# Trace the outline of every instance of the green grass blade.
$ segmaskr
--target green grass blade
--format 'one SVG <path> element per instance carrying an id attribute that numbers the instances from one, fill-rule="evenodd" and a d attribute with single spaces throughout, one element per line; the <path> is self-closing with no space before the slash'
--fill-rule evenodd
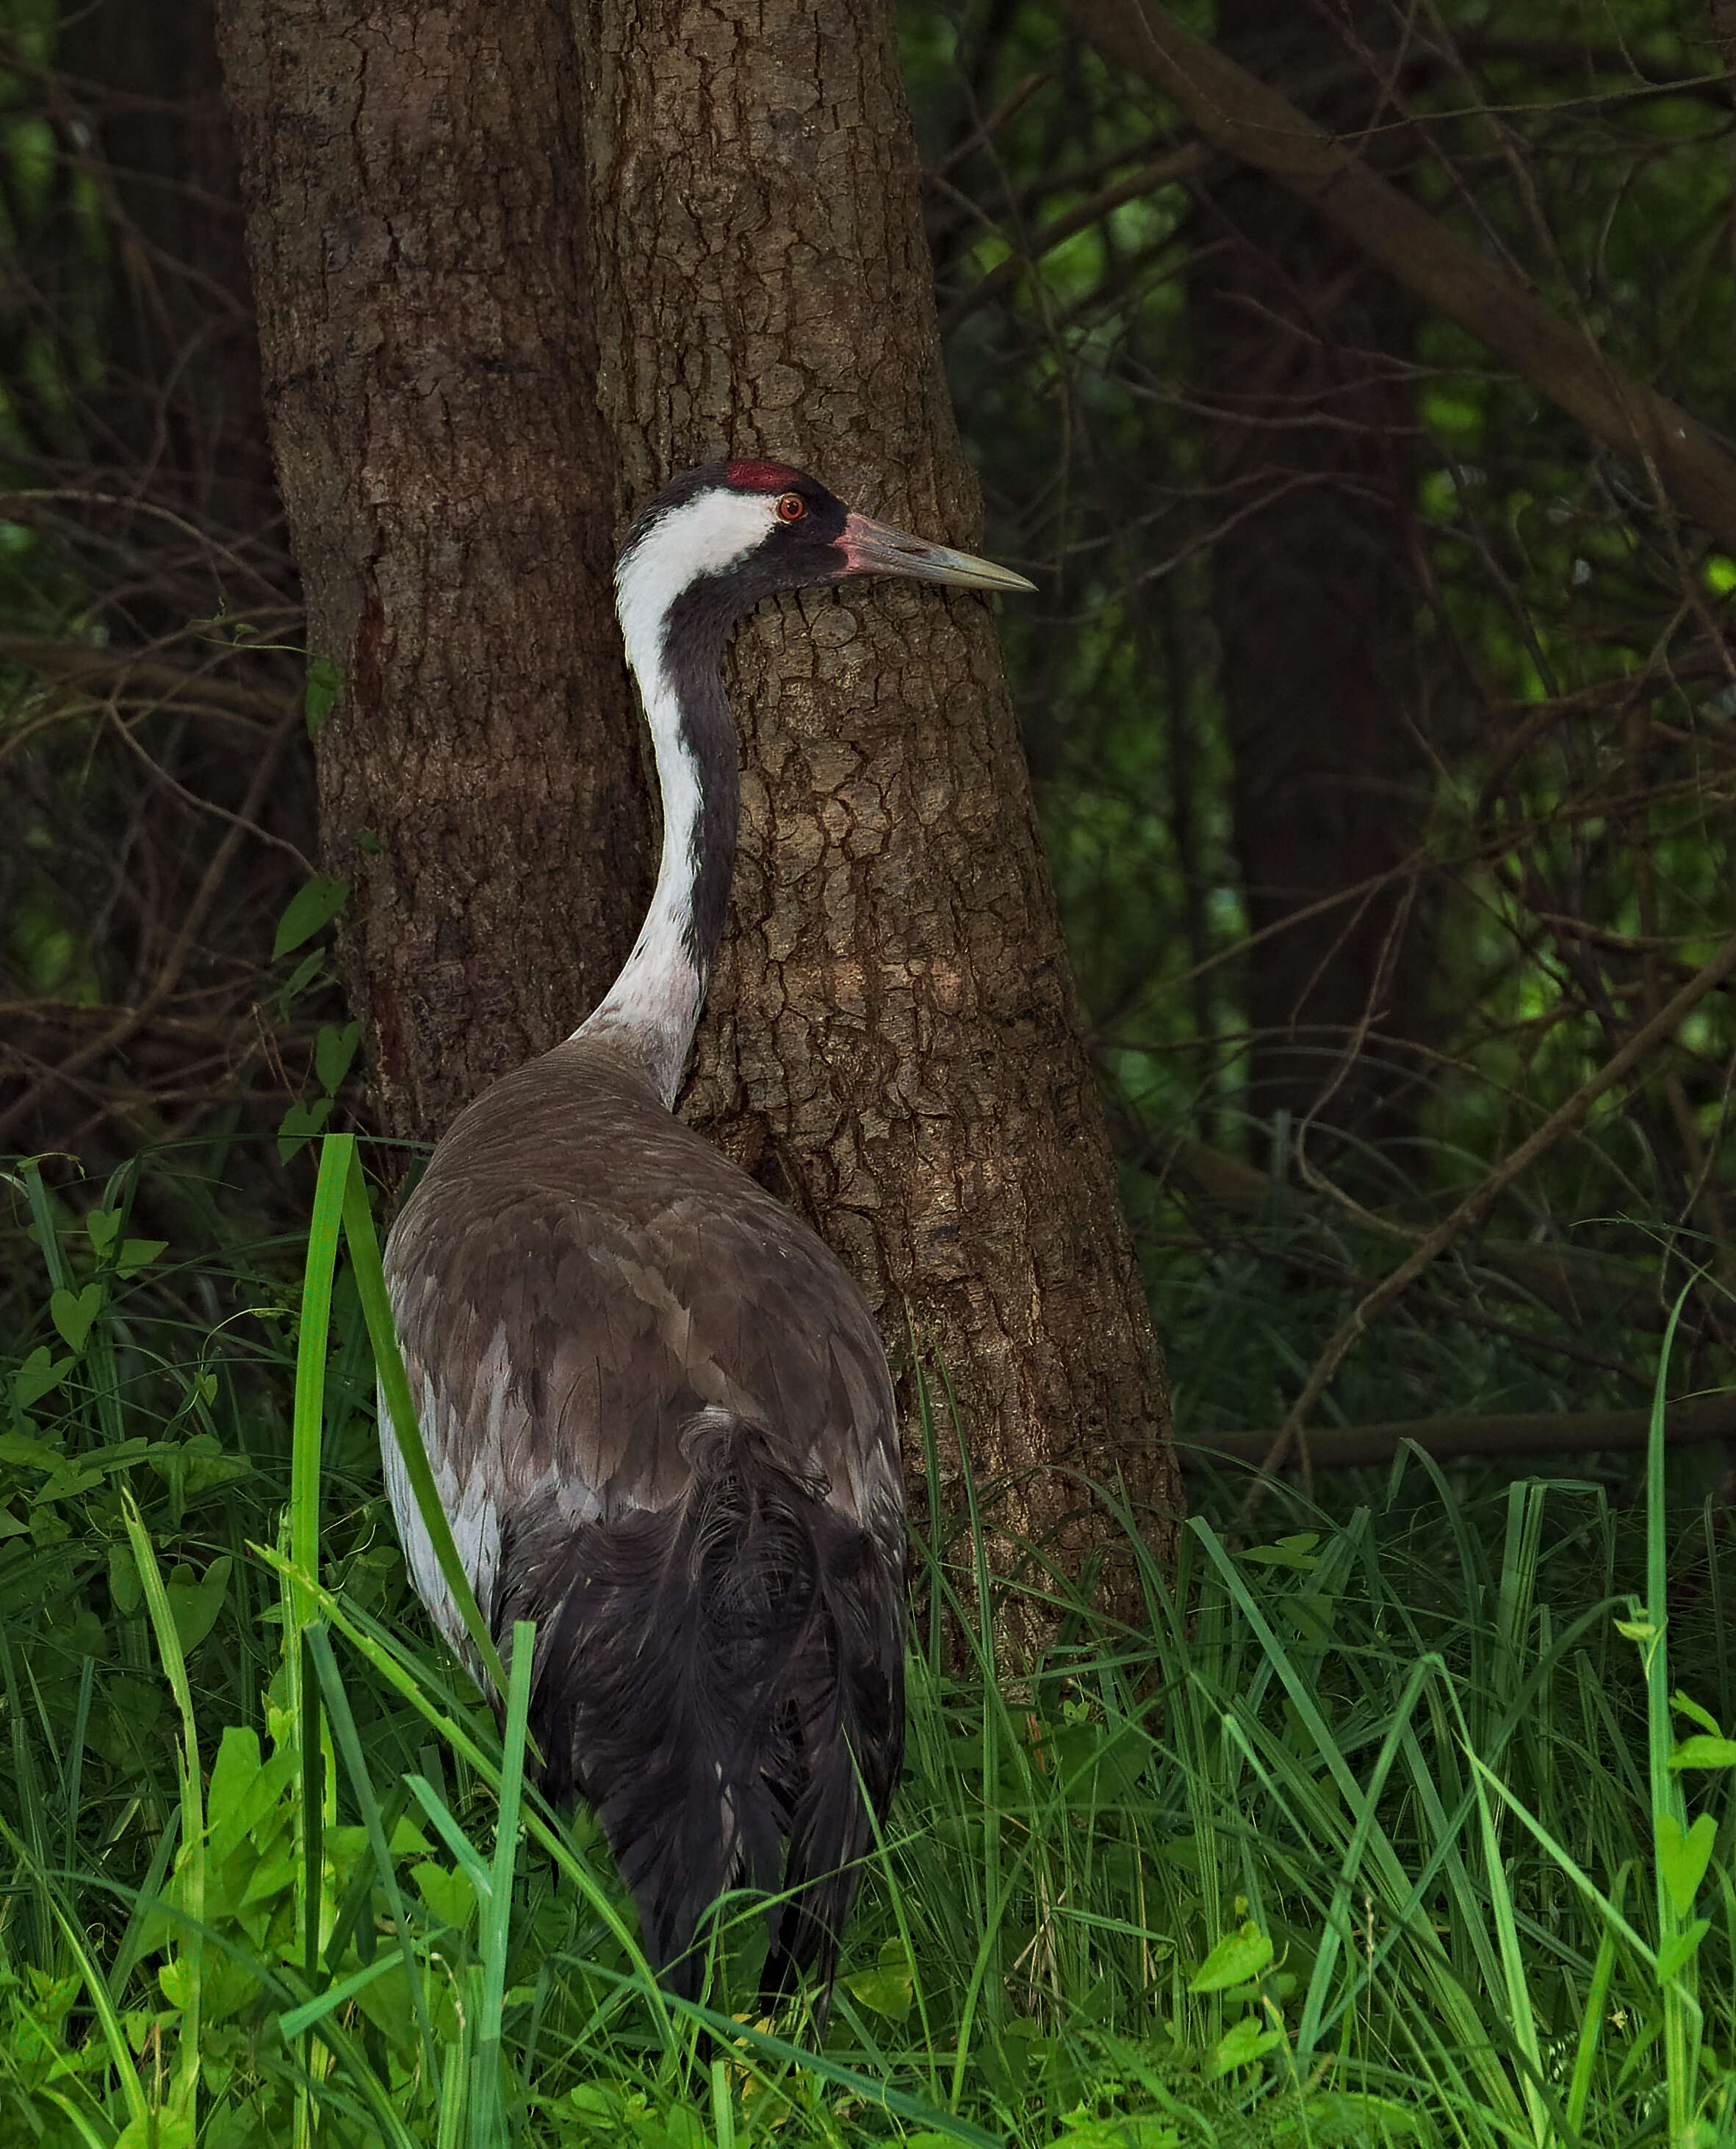
<path id="1" fill-rule="evenodd" d="M 345 1188 L 355 1167 L 355 1136 L 330 1135 L 324 1140 L 306 1248 L 296 1357 L 288 1534 L 290 1556 L 284 1604 L 283 1654 L 289 1701 L 301 1764 L 294 1812 L 296 1914 L 304 1973 L 311 1984 L 318 1975 L 320 1937 L 326 1911 L 323 1837 L 328 1809 L 334 1807 L 335 1769 L 304 1637 L 318 1614 L 314 1599 L 298 1578 L 319 1574 L 324 1415 L 333 1287 L 342 1228 Z M 318 2066 L 311 2049 L 304 2051 L 293 2127 L 294 2149 L 312 2149 L 315 2132 L 314 2098 Z"/>
<path id="2" fill-rule="evenodd" d="M 355 1139 L 351 1134 L 328 1135 L 323 1142 L 304 1267 L 297 1349 L 289 1512 L 289 1556 L 295 1568 L 312 1575 L 319 1572 L 320 1492 L 324 1401 L 333 1285 L 344 1215 L 345 1191 L 355 1165 Z M 296 1628 L 314 1616 L 310 1604 L 296 1602 Z"/>
<path id="3" fill-rule="evenodd" d="M 1605 1922 L 1582 2011 L 1580 2031 L 1564 2106 L 1565 2122 L 1572 2135 L 1577 2136 L 1583 2129 L 1593 2075 L 1608 2006 L 1608 1996 L 1616 1961 L 1616 1929 L 1613 1923 Z M 1626 1869 L 1615 1883 L 1618 1894 L 1622 1890 Z"/>
<path id="4" fill-rule="evenodd" d="M 397 1940 L 398 1957 L 405 1969 L 429 2079 L 435 2078 L 437 2059 L 421 1966 L 411 1941 L 409 1922 L 380 1810 L 348 1699 L 324 1623 L 309 1631 L 309 1643 L 336 1744 L 343 1758 L 369 1839 L 375 1867 Z"/>
<path id="5" fill-rule="evenodd" d="M 118 2076 L 130 2122 L 143 2134 L 149 2124 L 149 2105 L 109 1987 L 90 1952 L 79 1926 L 63 1905 L 51 1876 L 35 1861 L 28 1848 L 0 1815 L 0 1832 L 44 1895 L 86 1990 L 102 2031 L 110 2061 Z"/>
<path id="6" fill-rule="evenodd" d="M 490 1895 L 484 1909 L 481 1931 L 483 1990 L 475 2064 L 476 2079 L 471 2108 L 473 2149 L 492 2149 L 507 2140 L 507 2118 L 501 2103 L 501 2033 L 513 1879 L 516 1868 L 536 1638 L 535 1623 L 522 1621 L 515 1623 L 503 1749 L 496 1838 Z"/>
<path id="7" fill-rule="evenodd" d="M 667 2006 L 673 2012 L 708 2030 L 728 2045 L 747 2046 L 755 2051 L 828 2081 L 889 2114 L 978 2149 L 1007 2149 L 1005 2137 L 949 2111 L 926 2104 L 886 2083 L 876 2081 L 825 2053 L 799 2046 L 767 2031 L 673 1995 L 666 1995 Z M 591 1974 L 630 1989 L 637 1987 L 638 1980 L 593 1964 Z"/>
<path id="8" fill-rule="evenodd" d="M 410 1774 L 403 1779 L 471 1883 L 479 1907 L 486 1910 L 492 1899 L 493 1877 L 490 1865 L 476 1849 L 441 1796 L 426 1778 L 418 1774 Z"/>
<path id="9" fill-rule="evenodd" d="M 178 2064 L 174 2095 L 175 2110 L 190 2121 L 196 2121 L 198 2087 L 200 2069 L 200 2026 L 203 1975 L 205 1843 L 201 1767 L 195 1716 L 184 1657 L 153 1544 L 130 1490 L 122 1495 L 123 1514 L 161 1660 L 181 1717 L 182 1902 L 189 1918 L 184 1957 L 187 1994 L 178 2029 Z"/>
<path id="10" fill-rule="evenodd" d="M 457 1550 L 418 1428 L 415 1407 L 398 1341 L 365 1185 L 352 1145 L 342 1196 L 345 1238 L 394 1437 L 442 1573 L 477 1658 L 497 1696 L 508 1694 L 508 1678 Z M 327 1136 L 327 1142 L 350 1138 Z"/>
<path id="11" fill-rule="evenodd" d="M 460 1720 L 431 1699 L 418 1667 L 405 1655 L 400 1646 L 365 1615 L 356 1613 L 340 1598 L 315 1583 L 311 1590 L 325 1618 L 482 1779 L 498 1792 L 501 1772 L 482 1744 Z M 646 1990 L 666 2036 L 671 2029 L 662 1993 L 632 1932 L 574 1844 L 566 1829 L 534 1802 L 522 1807 L 522 1823 L 527 1833 L 553 1858 L 620 1946 L 641 1966 Z M 286 1564 L 280 1555 L 266 1548 L 254 1547 L 255 1554 L 277 1572 Z M 491 1884 L 486 1867 L 459 1830 L 467 1855 L 476 1861 L 485 1889 Z M 443 1814 L 447 1809 L 430 1785 L 425 1787 L 435 1804 Z"/>
<path id="12" fill-rule="evenodd" d="M 1667 1532 L 1664 1422 L 1668 1368 L 1677 1327 L 1688 1298 L 1699 1279 L 1697 1275 L 1684 1284 L 1673 1306 L 1658 1355 L 1647 1454 L 1647 1625 L 1651 1632 L 1643 1650 L 1648 1704 L 1648 1747 L 1654 1832 L 1668 1822 L 1679 1829 L 1686 1824 L 1684 1787 L 1668 1765 L 1675 1744 L 1670 1704 L 1668 1625 L 1669 1588 Z M 1665 2071 L 1671 2141 L 1683 2140 L 1698 2096 L 1701 2025 L 1695 1950 L 1665 1983 L 1663 1992 Z M 1663 1859 L 1654 1853 L 1655 1891 L 1660 1954 L 1670 1950 L 1693 1919 L 1693 1906 L 1679 1915 L 1667 1883 Z"/>
<path id="13" fill-rule="evenodd" d="M 1548 2139 L 1549 2121 L 1539 2086 L 1545 2072 L 1537 2030 L 1537 2010 L 1530 1989 L 1523 1950 L 1520 1943 L 1495 1814 L 1483 1784 L 1489 1773 L 1479 1764 L 1478 1815 L 1485 1855 L 1485 1880 L 1495 1926 L 1505 1986 L 1507 2022 L 1526 2064 L 1521 2071 L 1521 2090 L 1529 2114 L 1533 2139 L 1541 2149 Z"/>
<path id="14" fill-rule="evenodd" d="M 395 1957 L 381 1954 L 370 1963 L 325 1987 L 310 2000 L 280 2016 L 278 2027 L 284 2040 L 291 2041 L 299 2039 L 395 1966 Z"/>

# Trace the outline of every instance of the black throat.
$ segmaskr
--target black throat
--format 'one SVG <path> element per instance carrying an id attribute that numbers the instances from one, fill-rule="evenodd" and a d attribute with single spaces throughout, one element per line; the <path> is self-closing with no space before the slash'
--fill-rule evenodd
<path id="1" fill-rule="evenodd" d="M 701 803 L 692 842 L 692 898 L 686 949 L 703 983 L 708 979 L 723 937 L 737 845 L 739 809 L 739 757 L 736 729 L 722 680 L 722 649 L 741 613 L 740 595 L 721 577 L 692 585 L 671 606 L 664 637 L 662 667 L 680 710 L 680 744 L 694 770 Z"/>

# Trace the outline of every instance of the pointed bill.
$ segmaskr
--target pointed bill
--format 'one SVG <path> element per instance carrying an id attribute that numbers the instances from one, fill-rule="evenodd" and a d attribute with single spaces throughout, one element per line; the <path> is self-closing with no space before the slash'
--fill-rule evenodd
<path id="1" fill-rule="evenodd" d="M 989 591 L 1033 591 L 1036 586 L 1027 578 L 1010 570 L 851 513 L 837 545 L 847 561 L 846 572 L 899 576 L 954 586 Z"/>

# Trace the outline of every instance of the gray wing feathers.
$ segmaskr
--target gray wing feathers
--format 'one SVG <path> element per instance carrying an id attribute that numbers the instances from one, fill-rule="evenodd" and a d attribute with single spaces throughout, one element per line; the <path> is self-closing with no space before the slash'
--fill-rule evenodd
<path id="1" fill-rule="evenodd" d="M 692 1482 L 681 1435 L 700 1412 L 716 1409 L 766 1430 L 792 1473 L 826 1482 L 831 1502 L 872 1532 L 885 1558 L 903 1570 L 903 1529 L 894 1412 L 883 1352 L 865 1301 L 827 1248 L 798 1220 L 635 1086 L 566 1061 L 567 1047 L 498 1084 L 455 1125 L 390 1236 L 387 1279 L 425 1442 L 455 1538 L 491 1623 L 502 1532 L 606 1520 L 669 1505 Z M 387 1478 L 419 1588 L 454 1643 L 456 1625 L 391 1440 L 386 1439 Z"/>

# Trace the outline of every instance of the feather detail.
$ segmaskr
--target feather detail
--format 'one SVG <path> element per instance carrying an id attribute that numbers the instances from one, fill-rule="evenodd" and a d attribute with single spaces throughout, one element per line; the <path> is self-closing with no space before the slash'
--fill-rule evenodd
<path id="1" fill-rule="evenodd" d="M 903 1515 L 894 1408 L 883 1351 L 865 1301 L 828 1249 L 793 1214 L 663 1110 L 639 1066 L 594 1037 L 573 1040 L 496 1084 L 455 1121 L 389 1238 L 386 1272 L 425 1448 L 486 1618 L 504 1647 L 516 1618 L 539 1623 L 531 1729 L 549 1764 L 548 1790 L 593 1802 L 639 1908 L 648 1952 L 683 1990 L 697 1970 L 691 1952 L 707 1906 L 729 1885 L 796 1891 L 773 1915 L 767 1998 L 805 1973 L 824 1991 L 863 1854 L 897 1778 L 902 1744 Z M 386 1477 L 415 1584 L 455 1649 L 469 1653 L 389 1434 Z"/>
<path id="2" fill-rule="evenodd" d="M 714 1409 L 692 1420 L 681 1443 L 692 1472 L 684 1496 L 667 1508 L 586 1526 L 546 1548 L 507 1543 L 500 1625 L 529 1616 L 540 1623 L 532 1707 L 547 1763 L 545 1789 L 556 1800 L 582 1795 L 593 1807 L 639 1910 L 647 1954 L 676 1991 L 696 1996 L 702 1964 L 696 1950 L 707 1909 L 730 1886 L 791 1893 L 772 1910 L 767 2004 L 803 1971 L 828 1987 L 860 1860 L 898 1774 L 902 1714 L 902 1621 L 888 1627 L 873 1542 L 828 1502 L 824 1485 L 803 1482 L 779 1463 L 765 1431 Z"/>

